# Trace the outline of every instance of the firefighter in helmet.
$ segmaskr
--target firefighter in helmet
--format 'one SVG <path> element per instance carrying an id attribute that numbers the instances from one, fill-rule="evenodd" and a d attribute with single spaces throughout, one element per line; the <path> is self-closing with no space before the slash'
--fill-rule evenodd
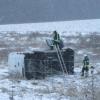
<path id="1" fill-rule="evenodd" d="M 64 42 L 60 39 L 60 35 L 56 32 L 58 31 L 54 31 L 53 34 L 53 45 L 58 45 L 61 50 L 64 46 L 63 43 Z"/>
<path id="2" fill-rule="evenodd" d="M 82 76 L 84 76 L 86 72 L 86 77 L 88 76 L 89 66 L 89 59 L 87 55 L 85 55 L 83 61 L 83 65 L 82 72 Z"/>

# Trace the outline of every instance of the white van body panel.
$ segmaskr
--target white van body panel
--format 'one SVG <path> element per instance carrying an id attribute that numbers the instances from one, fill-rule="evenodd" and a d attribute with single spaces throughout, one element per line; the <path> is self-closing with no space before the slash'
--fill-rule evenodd
<path id="1" fill-rule="evenodd" d="M 18 75 L 23 76 L 24 63 L 24 59 L 25 55 L 21 53 L 13 52 L 14 53 L 11 53 L 8 55 L 8 59 L 9 71 L 10 74 L 14 74 Z"/>

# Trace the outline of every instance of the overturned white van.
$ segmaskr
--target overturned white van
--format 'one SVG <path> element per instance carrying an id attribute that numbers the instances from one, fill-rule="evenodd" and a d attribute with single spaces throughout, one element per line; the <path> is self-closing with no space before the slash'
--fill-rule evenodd
<path id="1" fill-rule="evenodd" d="M 11 75 L 15 75 L 15 77 L 24 77 L 28 79 L 32 79 L 33 78 L 37 79 L 44 78 L 48 75 L 56 74 L 60 72 L 62 72 L 62 67 L 61 69 L 60 63 L 58 59 L 57 52 L 54 50 L 43 50 L 37 51 L 36 49 L 36 51 L 29 53 L 21 53 L 13 52 L 15 53 L 10 53 L 8 57 L 9 71 Z M 62 56 L 64 60 L 65 66 L 68 72 L 68 74 L 73 74 L 74 72 L 74 51 L 72 49 L 68 48 L 61 51 L 62 52 Z M 52 73 L 51 71 L 52 69 Z"/>

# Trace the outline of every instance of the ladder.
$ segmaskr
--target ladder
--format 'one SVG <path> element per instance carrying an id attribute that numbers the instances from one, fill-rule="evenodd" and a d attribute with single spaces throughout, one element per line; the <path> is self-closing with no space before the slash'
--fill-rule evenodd
<path id="1" fill-rule="evenodd" d="M 60 63 L 61 68 L 63 72 L 63 74 L 66 73 L 67 75 L 67 69 L 65 64 L 64 61 L 61 51 L 58 45 L 55 45 L 55 48 L 57 53 L 58 59 Z"/>

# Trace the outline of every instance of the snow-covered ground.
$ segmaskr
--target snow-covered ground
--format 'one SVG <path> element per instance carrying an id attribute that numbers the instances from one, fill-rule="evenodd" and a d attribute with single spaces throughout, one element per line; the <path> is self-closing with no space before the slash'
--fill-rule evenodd
<path id="1" fill-rule="evenodd" d="M 68 47 L 72 46 L 75 51 L 75 61 L 79 61 L 81 63 L 83 57 L 82 56 L 87 53 L 92 60 L 95 68 L 94 73 L 94 88 L 93 86 L 94 92 L 95 100 L 100 100 L 100 95 L 99 97 L 100 91 L 100 63 L 98 57 L 97 59 L 98 55 L 100 58 L 100 49 L 98 45 L 96 46 L 98 47 L 92 47 L 91 40 L 91 34 L 89 38 L 87 34 L 98 32 L 96 33 L 100 34 L 100 19 L 93 19 L 95 20 L 90 20 L 70 21 L 59 22 L 39 23 L 32 23 L 22 24 L 4 25 L 0 25 L 0 58 L 4 60 L 7 56 L 7 54 L 13 51 L 20 51 L 20 49 L 26 51 L 33 50 L 33 46 L 35 48 L 37 45 L 39 48 L 40 44 L 43 47 L 42 42 L 44 42 L 47 37 L 43 36 L 41 37 L 38 35 L 45 34 L 50 34 L 53 32 L 52 31 L 56 30 L 61 33 L 61 35 L 65 36 L 64 41 Z M 13 94 L 14 100 L 92 100 L 92 80 L 91 73 L 89 73 L 89 77 L 87 78 L 81 77 L 81 66 L 75 63 L 75 74 L 73 75 L 68 75 L 65 77 L 62 75 L 47 76 L 44 80 L 29 80 L 13 78 L 10 77 L 8 72 L 11 66 L 0 64 L 0 100 L 12 100 L 12 92 L 13 90 Z M 27 33 L 29 32 L 32 31 L 36 32 L 37 31 L 41 33 L 39 34 L 36 33 L 39 37 L 35 37 L 34 33 L 32 36 L 31 33 L 28 37 L 28 34 L 17 34 L 18 32 L 21 33 Z M 96 35 L 96 40 L 98 40 L 96 43 L 98 43 L 99 39 L 100 35 Z M 96 57 L 93 56 L 96 55 Z M 86 40 L 88 41 L 83 41 Z"/>
<path id="2" fill-rule="evenodd" d="M 45 31 L 49 32 L 48 31 L 50 32 L 56 30 L 59 32 L 62 32 L 67 31 L 72 33 L 70 34 L 75 34 L 75 32 L 83 32 L 84 35 L 86 32 L 100 32 L 100 19 L 92 19 L 90 20 L 83 20 L 69 21 L 53 22 L 37 23 L 31 23 L 17 24 L 1 25 L 0 26 L 0 31 L 4 31 L 4 32 L 8 31 L 12 31 L 16 32 L 25 33 L 29 31 L 34 31 L 45 32 L 43 31 L 47 32 Z"/>
<path id="3" fill-rule="evenodd" d="M 8 71 L 9 67 L 7 65 L 4 65 L 0 66 L 0 100 L 13 100 L 12 98 L 12 94 L 13 92 L 13 96 L 14 100 L 92 100 L 92 79 L 91 74 L 90 72 L 88 78 L 81 77 L 81 68 L 75 68 L 75 74 L 73 75 L 65 75 L 67 76 L 59 75 L 49 76 L 42 80 L 30 80 L 20 79 L 14 78 L 14 79 L 9 76 Z M 94 88 L 94 95 L 96 99 L 94 100 L 99 100 L 100 96 L 99 97 L 100 91 L 100 64 L 99 64 L 95 66 L 94 75 L 94 85 L 93 90 Z M 89 71 L 91 72 L 91 70 Z"/>

